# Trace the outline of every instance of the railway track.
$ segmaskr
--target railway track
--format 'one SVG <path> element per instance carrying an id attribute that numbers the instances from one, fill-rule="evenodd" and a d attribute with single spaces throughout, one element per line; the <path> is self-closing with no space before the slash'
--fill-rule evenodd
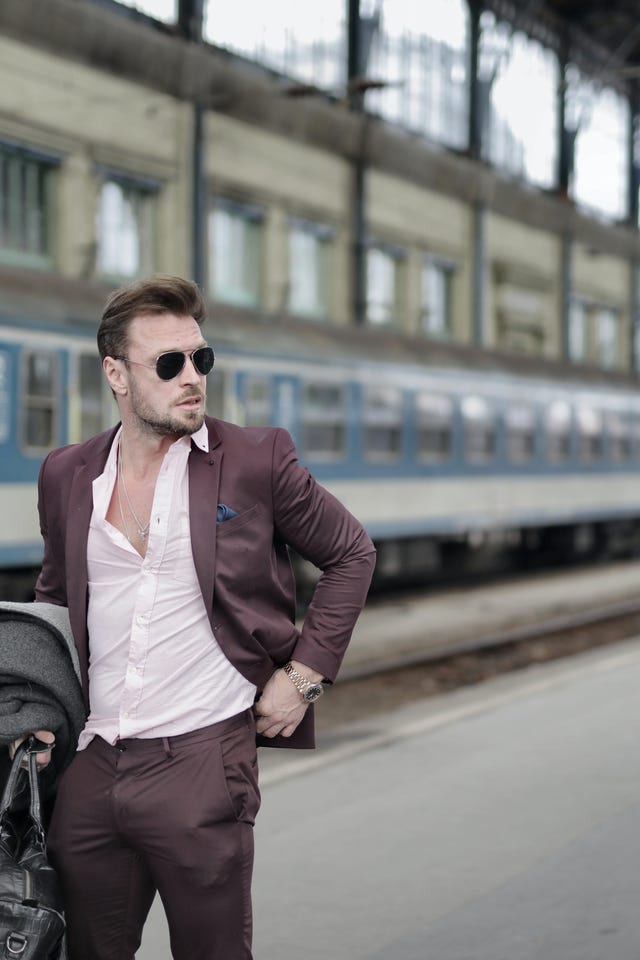
<path id="1" fill-rule="evenodd" d="M 361 665 L 353 669 L 330 690 L 325 709 L 318 711 L 318 730 L 321 735 L 382 712 L 468 685 L 480 683 L 500 674 L 574 654 L 640 634 L 640 599 L 600 605 L 561 617 L 551 617 L 488 635 L 465 639 L 388 659 L 385 664 Z"/>

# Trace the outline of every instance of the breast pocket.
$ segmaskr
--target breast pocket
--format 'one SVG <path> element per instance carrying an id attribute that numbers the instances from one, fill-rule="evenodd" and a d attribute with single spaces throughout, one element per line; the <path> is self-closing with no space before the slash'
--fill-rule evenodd
<path id="1" fill-rule="evenodd" d="M 254 506 L 232 518 L 216 525 L 216 537 L 218 541 L 223 538 L 231 536 L 247 525 L 256 520 L 259 514 L 259 505 L 255 504 Z"/>

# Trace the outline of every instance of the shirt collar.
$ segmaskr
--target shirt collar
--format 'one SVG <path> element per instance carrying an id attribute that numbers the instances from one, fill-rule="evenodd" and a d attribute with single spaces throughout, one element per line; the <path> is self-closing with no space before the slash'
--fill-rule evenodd
<path id="1" fill-rule="evenodd" d="M 197 431 L 191 435 L 189 439 L 193 441 L 198 448 L 203 452 L 208 453 L 209 451 L 209 436 L 206 421 L 202 425 Z"/>
<path id="2" fill-rule="evenodd" d="M 184 437 L 177 441 L 176 444 L 190 445 L 192 440 L 201 451 L 207 453 L 209 452 L 209 437 L 206 422 L 203 422 L 202 426 L 194 433 Z M 114 438 L 105 469 L 108 467 L 115 468 L 118 446 L 123 427 L 121 425 Z"/>

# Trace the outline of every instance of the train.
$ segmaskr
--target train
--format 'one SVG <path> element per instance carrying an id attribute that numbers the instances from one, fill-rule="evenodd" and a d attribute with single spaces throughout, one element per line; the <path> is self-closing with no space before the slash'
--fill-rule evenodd
<path id="1" fill-rule="evenodd" d="M 640 549 L 640 392 L 633 376 L 409 336 L 389 329 L 338 327 L 216 306 L 203 332 L 217 354 L 206 392 L 208 413 L 245 425 L 277 424 L 291 432 L 304 465 L 362 521 L 379 549 L 375 583 L 437 577 L 469 564 L 491 543 L 525 554 L 545 549 L 563 557 L 630 554 Z M 0 310 L 0 480 L 3 521 L 0 527 L 0 586 L 6 599 L 28 599 L 42 552 L 36 507 L 38 470 L 46 452 L 57 445 L 79 442 L 117 421 L 117 409 L 102 375 L 95 342 L 96 317 L 77 309 L 74 319 L 41 303 L 25 311 Z M 298 557 L 300 581 L 311 583 L 314 575 Z"/>

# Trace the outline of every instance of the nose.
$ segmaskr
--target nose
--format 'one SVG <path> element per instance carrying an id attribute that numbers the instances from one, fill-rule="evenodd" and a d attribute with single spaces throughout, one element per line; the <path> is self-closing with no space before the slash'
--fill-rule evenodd
<path id="1" fill-rule="evenodd" d="M 180 379 L 182 383 L 199 383 L 203 375 L 199 372 L 195 366 L 192 356 L 186 354 L 186 361 L 180 373 Z"/>

